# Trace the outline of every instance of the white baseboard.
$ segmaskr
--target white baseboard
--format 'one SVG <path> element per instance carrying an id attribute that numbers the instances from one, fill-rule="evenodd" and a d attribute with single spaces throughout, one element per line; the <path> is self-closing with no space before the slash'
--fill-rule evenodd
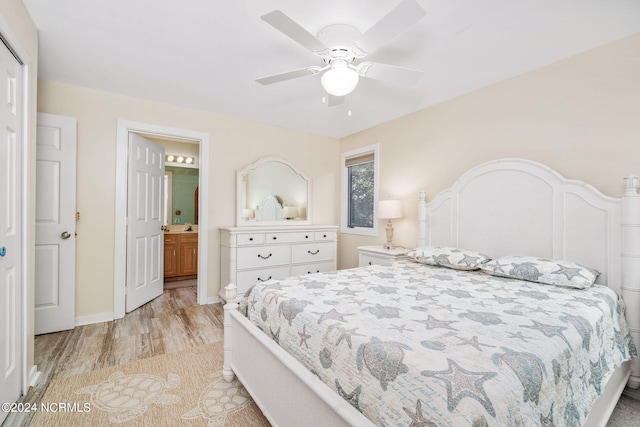
<path id="1" fill-rule="evenodd" d="M 221 301 L 220 297 L 218 296 L 214 296 L 212 297 L 208 297 L 205 302 L 205 304 L 209 304 L 220 303 Z"/>
<path id="2" fill-rule="evenodd" d="M 37 370 L 37 365 L 33 365 L 30 370 L 29 372 L 28 381 L 28 386 L 31 387 L 35 386 L 39 379 L 41 374 L 41 372 Z"/>
<path id="3" fill-rule="evenodd" d="M 114 312 L 109 312 L 107 313 L 103 313 L 92 315 L 84 316 L 80 316 L 75 318 L 75 326 L 80 326 L 85 325 L 105 322 L 114 320 Z"/>

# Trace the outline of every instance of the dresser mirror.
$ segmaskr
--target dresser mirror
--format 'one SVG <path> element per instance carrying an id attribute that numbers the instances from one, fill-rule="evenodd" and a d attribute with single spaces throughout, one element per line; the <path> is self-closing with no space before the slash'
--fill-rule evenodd
<path id="1" fill-rule="evenodd" d="M 310 193 L 311 183 L 309 178 L 285 160 L 277 157 L 270 156 L 260 159 L 238 171 L 237 176 L 237 203 L 236 226 L 293 225 L 311 225 L 311 200 Z"/>

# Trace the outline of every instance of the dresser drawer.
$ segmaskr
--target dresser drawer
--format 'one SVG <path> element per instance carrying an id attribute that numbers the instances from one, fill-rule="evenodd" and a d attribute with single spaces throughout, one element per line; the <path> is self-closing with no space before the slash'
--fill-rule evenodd
<path id="1" fill-rule="evenodd" d="M 337 233 L 333 231 L 319 231 L 321 232 L 316 232 L 314 233 L 314 237 L 316 241 L 333 241 L 337 239 Z"/>
<path id="2" fill-rule="evenodd" d="M 366 254 L 359 254 L 359 267 L 374 265 L 389 265 L 395 260 L 391 259 L 382 257 L 378 257 Z"/>
<path id="3" fill-rule="evenodd" d="M 312 232 L 275 232 L 271 233 L 265 233 L 265 244 L 295 243 L 298 243 L 308 241 L 313 241 L 314 236 Z"/>
<path id="4" fill-rule="evenodd" d="M 250 245 L 256 245 L 264 243 L 264 233 L 253 233 L 249 234 L 237 234 L 237 245 L 241 246 Z"/>
<path id="5" fill-rule="evenodd" d="M 301 263 L 314 262 L 332 260 L 335 258 L 335 247 L 334 243 L 327 242 L 325 243 L 315 243 L 295 245 L 292 246 L 292 263 L 296 264 Z"/>
<path id="6" fill-rule="evenodd" d="M 309 242 L 313 242 L 314 238 L 314 234 L 315 233 L 306 231 L 307 232 L 297 232 L 287 233 L 288 235 L 288 242 L 293 243 Z"/>
<path id="7" fill-rule="evenodd" d="M 325 262 L 315 263 L 296 265 L 293 264 L 291 274 L 293 276 L 298 276 L 303 275 L 323 272 L 334 271 L 335 269 L 333 261 L 329 261 Z"/>
<path id="8" fill-rule="evenodd" d="M 359 255 L 359 266 L 362 267 L 372 265 L 389 265 L 397 261 L 406 260 L 407 256 L 405 255 L 406 249 L 400 248 L 387 250 L 382 248 L 381 246 L 365 246 L 361 247 L 358 247 Z"/>
<path id="9" fill-rule="evenodd" d="M 237 248 L 237 269 L 259 268 L 281 265 L 289 265 L 290 261 L 290 247 L 285 245 L 286 246 L 269 245 L 271 246 L 248 247 Z"/>
<path id="10" fill-rule="evenodd" d="M 283 267 L 265 268 L 265 269 L 242 271 L 237 273 L 237 281 L 236 285 L 238 290 L 238 295 L 242 295 L 252 286 L 256 284 L 267 280 L 284 278 L 290 276 L 290 269 L 288 265 Z"/>

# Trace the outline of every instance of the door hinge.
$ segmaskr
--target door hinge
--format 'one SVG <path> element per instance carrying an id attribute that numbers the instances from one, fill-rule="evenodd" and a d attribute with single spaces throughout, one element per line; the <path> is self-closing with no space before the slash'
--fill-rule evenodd
<path id="1" fill-rule="evenodd" d="M 79 222 L 80 220 L 80 212 L 76 212 L 76 222 Z"/>

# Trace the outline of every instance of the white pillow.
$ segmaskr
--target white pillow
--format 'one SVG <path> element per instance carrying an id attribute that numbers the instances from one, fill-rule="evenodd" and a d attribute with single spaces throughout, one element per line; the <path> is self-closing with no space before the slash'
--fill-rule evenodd
<path id="1" fill-rule="evenodd" d="M 473 251 L 447 247 L 436 247 L 430 246 L 417 248 L 407 253 L 407 256 L 414 261 L 425 264 L 439 266 L 459 270 L 479 270 L 482 265 L 490 260 L 486 255 Z"/>
<path id="2" fill-rule="evenodd" d="M 599 273 L 598 271 L 573 262 L 561 260 L 553 260 L 528 256 L 504 256 L 490 261 L 480 267 L 483 271 L 495 276 L 520 279 L 539 283 L 562 286 L 580 289 L 588 288 L 594 283 Z"/>

